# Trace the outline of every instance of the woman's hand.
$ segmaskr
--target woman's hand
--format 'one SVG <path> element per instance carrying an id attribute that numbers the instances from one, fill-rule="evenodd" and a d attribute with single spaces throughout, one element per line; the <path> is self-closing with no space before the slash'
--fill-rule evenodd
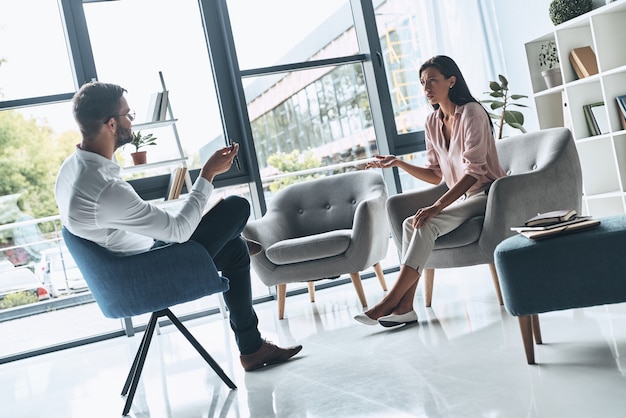
<path id="1" fill-rule="evenodd" d="M 381 155 L 375 155 L 376 160 L 371 161 L 366 164 L 366 168 L 387 168 L 395 166 L 399 160 L 396 156 L 392 155 L 383 156 Z"/>
<path id="2" fill-rule="evenodd" d="M 413 222 L 412 224 L 415 229 L 419 228 L 425 225 L 430 219 L 435 217 L 440 214 L 443 208 L 440 202 L 436 202 L 436 203 L 430 206 L 419 209 L 416 213 L 413 218 Z"/>

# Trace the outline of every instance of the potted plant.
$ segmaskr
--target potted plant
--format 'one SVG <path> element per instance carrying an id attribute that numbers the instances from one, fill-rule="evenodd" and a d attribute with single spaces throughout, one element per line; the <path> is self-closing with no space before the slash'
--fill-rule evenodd
<path id="1" fill-rule="evenodd" d="M 549 6 L 549 15 L 554 25 L 558 25 L 592 10 L 592 0 L 553 0 Z"/>
<path id="2" fill-rule="evenodd" d="M 540 66 L 543 70 L 541 73 L 546 83 L 547 88 L 551 88 L 560 85 L 562 82 L 561 72 L 559 63 L 560 63 L 556 47 L 556 44 L 552 39 L 541 44 L 541 49 L 539 55 L 539 62 Z"/>
<path id="3" fill-rule="evenodd" d="M 144 164 L 147 162 L 147 150 L 140 151 L 141 148 L 152 145 L 156 145 L 156 137 L 152 134 L 143 135 L 140 130 L 132 133 L 132 139 L 130 144 L 135 147 L 135 152 L 131 152 L 131 156 L 135 165 Z"/>
<path id="4" fill-rule="evenodd" d="M 498 128 L 498 139 L 502 139 L 504 125 L 508 125 L 513 128 L 525 133 L 527 132 L 523 126 L 524 122 L 524 116 L 521 112 L 514 110 L 509 110 L 506 108 L 510 106 L 525 107 L 529 107 L 525 105 L 513 101 L 529 97 L 528 96 L 517 94 L 511 94 L 509 90 L 509 84 L 507 79 L 504 75 L 499 75 L 499 82 L 495 81 L 490 81 L 490 92 L 484 92 L 494 98 L 489 100 L 481 100 L 481 103 L 489 104 L 492 111 L 500 110 L 500 113 L 489 112 L 490 118 L 494 121 L 494 125 Z"/>

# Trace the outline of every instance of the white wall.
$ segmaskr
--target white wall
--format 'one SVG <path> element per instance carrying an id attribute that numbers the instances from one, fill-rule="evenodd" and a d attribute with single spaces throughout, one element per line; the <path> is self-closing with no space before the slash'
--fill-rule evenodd
<path id="1" fill-rule="evenodd" d="M 526 95 L 530 97 L 522 102 L 532 108 L 522 112 L 525 116 L 524 126 L 529 132 L 538 130 L 539 126 L 532 96 L 532 87 L 526 57 L 524 44 L 551 31 L 555 27 L 550 19 L 548 11 L 551 0 L 527 0 L 523 1 L 493 0 L 498 23 L 505 63 L 505 75 L 509 81 L 512 93 Z"/>

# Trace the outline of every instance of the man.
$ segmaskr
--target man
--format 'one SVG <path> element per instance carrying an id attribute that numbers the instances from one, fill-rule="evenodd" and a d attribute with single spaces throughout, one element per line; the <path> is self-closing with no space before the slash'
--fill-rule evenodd
<path id="1" fill-rule="evenodd" d="M 113 252 L 130 255 L 148 251 L 154 246 L 169 242 L 184 242 L 191 239 L 203 245 L 214 260 L 216 266 L 230 282 L 230 289 L 223 295 L 230 312 L 230 322 L 240 353 L 240 361 L 247 372 L 267 365 L 284 362 L 299 352 L 303 346 L 281 348 L 263 340 L 257 327 L 258 320 L 252 304 L 249 250 L 245 240 L 240 235 L 250 215 L 250 207 L 245 199 L 235 196 L 227 197 L 203 217 L 203 212 L 213 188 L 212 182 L 215 176 L 228 170 L 238 152 L 239 144 L 216 151 L 203 166 L 199 176 L 177 214 L 171 214 L 140 198 L 129 184 L 120 177 L 120 168 L 112 159 L 116 149 L 130 142 L 134 115 L 127 102 L 125 89 L 117 85 L 93 81 L 82 86 L 73 99 L 73 113 L 82 135 L 82 140 L 72 155 L 66 159 L 58 173 L 55 194 L 63 225 L 73 234 L 97 243 Z"/>

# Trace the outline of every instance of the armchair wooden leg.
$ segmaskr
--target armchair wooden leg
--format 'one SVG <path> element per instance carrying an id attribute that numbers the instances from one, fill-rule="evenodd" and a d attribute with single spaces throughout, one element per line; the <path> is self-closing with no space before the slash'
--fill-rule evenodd
<path id="1" fill-rule="evenodd" d="M 534 350 L 533 339 L 532 320 L 531 315 L 527 315 L 518 317 L 523 342 L 528 365 L 529 364 L 535 364 Z"/>
<path id="2" fill-rule="evenodd" d="M 315 285 L 313 281 L 309 281 L 308 283 L 307 281 L 309 295 L 311 304 L 312 303 L 315 302 Z"/>
<path id="3" fill-rule="evenodd" d="M 489 266 L 492 278 L 492 279 L 496 292 L 499 303 L 502 307 L 503 303 L 503 298 L 501 292 L 498 275 L 494 263 L 490 263 Z"/>
<path id="4" fill-rule="evenodd" d="M 532 327 L 533 334 L 535 341 L 536 344 L 542 344 L 542 340 L 540 326 L 538 315 L 539 314 L 533 314 L 535 315 L 531 315 Z"/>
<path id="5" fill-rule="evenodd" d="M 280 320 L 284 319 L 285 302 L 286 298 L 286 284 L 281 284 L 277 285 L 277 295 L 278 313 L 278 317 Z"/>
<path id="6" fill-rule="evenodd" d="M 423 273 L 425 281 L 425 307 L 431 307 L 434 279 L 434 269 L 423 269 Z"/>
<path id="7" fill-rule="evenodd" d="M 387 291 L 387 287 L 382 267 L 378 261 L 373 267 L 373 268 L 381 286 L 383 290 L 383 291 Z"/>
<path id="8" fill-rule="evenodd" d="M 353 272 L 355 273 L 350 273 L 351 280 L 356 291 L 360 301 L 363 307 L 367 307 L 367 303 L 361 279 L 359 272 Z"/>

